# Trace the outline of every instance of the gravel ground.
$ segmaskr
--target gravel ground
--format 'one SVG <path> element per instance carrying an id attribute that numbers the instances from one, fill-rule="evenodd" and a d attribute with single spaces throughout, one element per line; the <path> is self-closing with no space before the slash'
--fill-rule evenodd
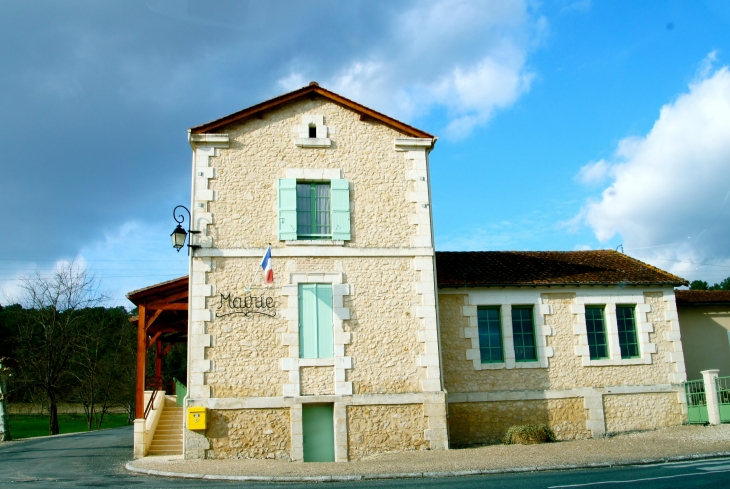
<path id="1" fill-rule="evenodd" d="M 285 462 L 273 460 L 183 460 L 178 456 L 164 456 L 148 457 L 134 461 L 132 465 L 139 468 L 171 472 L 218 475 L 298 477 L 303 476 L 329 476 L 485 470 L 494 470 L 539 467 L 543 469 L 596 464 L 658 461 L 669 458 L 730 454 L 730 425 L 708 426 L 691 425 L 666 428 L 653 431 L 622 434 L 606 438 L 552 443 L 537 445 L 493 445 L 473 448 L 444 451 L 417 451 L 385 453 L 363 460 L 344 463 L 317 463 Z"/>

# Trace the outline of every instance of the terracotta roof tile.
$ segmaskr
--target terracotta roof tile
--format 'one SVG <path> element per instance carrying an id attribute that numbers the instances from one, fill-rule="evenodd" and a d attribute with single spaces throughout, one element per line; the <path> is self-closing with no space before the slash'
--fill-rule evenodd
<path id="1" fill-rule="evenodd" d="M 724 303 L 730 303 L 730 291 L 722 290 L 676 290 L 675 294 L 677 305 L 688 304 L 686 305 L 697 304 Z"/>
<path id="2" fill-rule="evenodd" d="M 508 251 L 466 252 L 436 252 L 436 259 L 438 284 L 440 288 L 514 285 L 515 286 L 538 285 L 650 285 L 687 285 L 687 281 L 679 277 L 612 250 L 562 252 L 556 251 L 524 252 Z"/>

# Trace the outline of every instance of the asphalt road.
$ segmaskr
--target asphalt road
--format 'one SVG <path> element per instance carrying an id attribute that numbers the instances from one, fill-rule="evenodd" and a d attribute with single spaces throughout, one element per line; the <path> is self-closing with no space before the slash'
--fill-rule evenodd
<path id="1" fill-rule="evenodd" d="M 0 444 L 0 487 L 56 488 L 61 487 L 196 488 L 200 487 L 211 488 L 242 486 L 249 488 L 263 487 L 313 488 L 314 484 L 270 484 L 174 479 L 136 475 L 126 471 L 123 466 L 132 456 L 132 428 L 124 428 Z M 590 489 L 633 488 L 647 489 L 664 488 L 706 488 L 719 489 L 730 487 L 730 457 L 682 463 L 672 463 L 603 469 L 545 472 L 437 479 L 411 479 L 315 484 L 326 489 L 412 488 L 436 488 L 444 486 L 462 489 L 490 488 L 525 489 L 530 488 L 551 489 L 586 488 Z"/>

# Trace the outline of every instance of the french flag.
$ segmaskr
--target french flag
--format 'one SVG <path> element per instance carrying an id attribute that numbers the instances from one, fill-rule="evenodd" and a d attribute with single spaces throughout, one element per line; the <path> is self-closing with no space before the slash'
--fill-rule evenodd
<path id="1" fill-rule="evenodd" d="M 272 263 L 271 246 L 269 245 L 262 259 L 261 266 L 264 271 L 265 283 L 273 283 L 274 281 L 273 267 Z"/>

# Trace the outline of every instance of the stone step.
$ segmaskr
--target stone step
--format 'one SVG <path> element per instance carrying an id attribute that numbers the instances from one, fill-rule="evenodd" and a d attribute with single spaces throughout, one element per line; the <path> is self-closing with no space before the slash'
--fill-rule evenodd
<path id="1" fill-rule="evenodd" d="M 162 449 L 156 450 L 151 449 L 148 451 L 148 455 L 181 455 L 182 453 L 182 449 L 177 450 L 175 449 Z"/>
<path id="2" fill-rule="evenodd" d="M 161 413 L 152 441 L 148 450 L 148 455 L 178 455 L 183 453 L 183 422 L 184 410 L 180 407 L 171 407 L 167 401 Z"/>
<path id="3" fill-rule="evenodd" d="M 151 449 L 181 449 L 182 447 L 182 442 L 173 442 L 159 443 L 155 443 L 153 442 L 150 446 Z"/>

